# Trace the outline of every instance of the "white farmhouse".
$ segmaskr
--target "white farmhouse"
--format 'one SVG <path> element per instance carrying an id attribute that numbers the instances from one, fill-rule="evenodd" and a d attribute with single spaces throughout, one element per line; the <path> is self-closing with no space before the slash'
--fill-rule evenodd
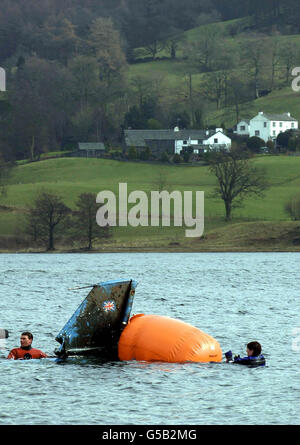
<path id="1" fill-rule="evenodd" d="M 213 150 L 230 150 L 231 146 L 231 139 L 225 135 L 222 128 L 217 128 L 213 130 L 197 130 L 191 129 L 187 130 L 176 127 L 172 131 L 171 129 L 153 130 L 131 129 L 125 130 L 125 144 L 127 148 L 134 147 L 139 151 L 145 150 L 148 146 L 152 152 L 157 154 L 167 152 L 170 154 L 180 154 L 183 149 L 191 148 L 194 153 L 201 153 Z"/>
<path id="2" fill-rule="evenodd" d="M 240 135 L 245 135 L 245 136 L 249 135 L 250 127 L 250 121 L 249 119 L 245 119 L 243 120 L 237 124 L 237 128 L 236 133 Z"/>
<path id="3" fill-rule="evenodd" d="M 204 140 L 203 143 L 206 146 L 208 146 L 208 148 L 217 150 L 220 149 L 224 149 L 229 151 L 231 147 L 231 139 L 223 133 L 223 129 L 221 128 L 216 128 L 216 131 Z"/>
<path id="4" fill-rule="evenodd" d="M 221 150 L 225 150 L 229 151 L 231 147 L 231 139 L 225 135 L 222 128 L 217 128 L 214 130 L 182 130 L 180 136 L 175 139 L 175 148 L 174 153 L 180 154 L 183 149 L 189 147 L 193 148 L 193 152 L 196 153 L 206 152 L 210 150 L 214 150 L 217 151 Z M 180 131 L 175 128 L 174 131 Z M 184 138 L 184 132 L 187 135 Z"/>
<path id="5" fill-rule="evenodd" d="M 249 135 L 249 137 L 257 136 L 262 139 L 266 142 L 269 140 L 275 140 L 280 133 L 289 130 L 294 129 L 298 129 L 298 121 L 294 118 L 293 118 L 289 112 L 281 114 L 274 114 L 268 113 L 260 112 L 249 121 L 248 128 L 247 125 L 247 121 L 245 120 L 237 124 L 237 129 L 236 133 L 240 135 Z"/>
<path id="6" fill-rule="evenodd" d="M 258 136 L 266 142 L 269 140 L 275 140 L 280 133 L 289 130 L 294 129 L 298 129 L 298 121 L 292 117 L 290 113 L 278 114 L 272 114 L 261 112 L 259 112 L 257 116 L 250 120 L 250 130 L 249 137 Z"/>

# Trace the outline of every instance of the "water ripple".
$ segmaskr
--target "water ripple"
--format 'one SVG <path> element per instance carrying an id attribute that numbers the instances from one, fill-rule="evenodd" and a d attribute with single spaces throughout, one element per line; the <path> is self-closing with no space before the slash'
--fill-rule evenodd
<path id="1" fill-rule="evenodd" d="M 4 254 L 0 256 L 1 327 L 9 330 L 10 336 L 0 347 L 1 385 L 0 424 L 185 424 L 296 424 L 300 419 L 298 367 L 300 351 L 293 350 L 293 329 L 300 326 L 298 303 L 300 291 L 298 273 L 299 253 L 205 254 L 148 254 L 80 254 L 42 255 Z M 58 364 L 46 360 L 17 362 L 4 359 L 10 349 L 18 345 L 20 332 L 26 329 L 34 333 L 34 345 L 51 355 L 56 345 L 55 336 L 87 294 L 87 290 L 69 291 L 74 287 L 117 278 L 134 278 L 139 282 L 133 307 L 133 313 L 154 313 L 178 318 L 194 325 L 218 339 L 224 352 L 229 349 L 243 355 L 247 341 L 256 340 L 261 341 L 267 360 L 267 367 L 251 369 L 227 364 L 176 364 L 136 362 L 102 362 L 98 360 L 73 358 L 67 362 Z"/>

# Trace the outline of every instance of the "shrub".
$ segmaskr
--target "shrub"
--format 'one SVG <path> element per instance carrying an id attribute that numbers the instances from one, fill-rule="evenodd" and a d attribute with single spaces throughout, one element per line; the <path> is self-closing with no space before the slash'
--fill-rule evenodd
<path id="1" fill-rule="evenodd" d="M 264 146 L 265 144 L 264 140 L 256 136 L 252 136 L 254 137 L 250 137 L 247 141 L 247 145 L 248 149 L 255 153 L 259 153 L 260 152 L 260 148 Z"/>
<path id="2" fill-rule="evenodd" d="M 142 151 L 141 151 L 140 155 L 140 159 L 146 161 L 151 159 L 152 155 L 151 151 L 149 147 L 147 147 Z"/>
<path id="3" fill-rule="evenodd" d="M 160 159 L 160 161 L 163 162 L 169 162 L 169 156 L 167 152 L 165 151 L 161 154 Z"/>
<path id="4" fill-rule="evenodd" d="M 182 161 L 182 159 L 180 155 L 176 153 L 173 157 L 173 162 L 176 163 L 181 163 Z"/>
<path id="5" fill-rule="evenodd" d="M 138 155 L 137 157 L 137 151 L 135 147 L 131 146 L 128 151 L 128 158 L 131 160 L 137 159 Z"/>

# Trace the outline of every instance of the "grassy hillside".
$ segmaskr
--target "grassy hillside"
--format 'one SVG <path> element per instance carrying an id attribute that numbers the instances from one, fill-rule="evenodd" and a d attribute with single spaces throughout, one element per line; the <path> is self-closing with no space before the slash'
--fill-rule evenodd
<path id="1" fill-rule="evenodd" d="M 68 206 L 74 208 L 78 196 L 84 192 L 92 192 L 96 194 L 103 190 L 111 190 L 118 196 L 118 184 L 125 181 L 128 185 L 128 193 L 134 190 L 141 190 L 148 193 L 159 188 L 160 176 L 164 176 L 166 182 L 163 188 L 171 191 L 200 190 L 205 192 L 205 237 L 199 245 L 199 240 L 185 238 L 185 227 L 126 227 L 113 229 L 113 237 L 108 241 L 106 248 L 120 248 L 128 246 L 135 248 L 165 248 L 171 245 L 175 248 L 202 249 L 206 243 L 208 251 L 219 245 L 226 232 L 226 246 L 232 239 L 233 247 L 239 244 L 236 239 L 238 233 L 243 233 L 244 239 L 247 231 L 245 224 L 252 223 L 257 236 L 263 224 L 266 230 L 270 223 L 275 227 L 285 224 L 292 225 L 284 211 L 284 204 L 288 198 L 297 192 L 300 186 L 300 158 L 285 156 L 260 156 L 252 161 L 265 168 L 271 185 L 263 199 L 250 198 L 245 203 L 245 207 L 234 209 L 232 223 L 225 223 L 223 201 L 212 196 L 215 183 L 215 179 L 206 166 L 184 166 L 155 165 L 143 163 L 131 163 L 100 159 L 83 159 L 69 158 L 51 159 L 34 163 L 30 163 L 16 167 L 11 177 L 6 196 L 1 200 L 0 225 L 0 233 L 2 237 L 23 237 L 22 232 L 25 222 L 26 211 L 31 205 L 40 190 L 52 191 L 60 195 Z M 243 243 L 245 249 L 247 244 Z"/>
<path id="2" fill-rule="evenodd" d="M 274 91 L 267 96 L 258 98 L 254 101 L 243 104 L 241 106 L 240 118 L 248 119 L 253 117 L 258 114 L 259 111 L 263 111 L 267 113 L 281 113 L 288 112 L 300 122 L 300 109 L 299 104 L 300 96 L 300 92 L 294 92 L 291 87 L 287 87 Z M 211 111 L 206 119 L 210 122 L 214 122 L 217 126 L 224 122 L 226 128 L 232 128 L 236 123 L 236 113 L 234 107 L 228 107 L 225 109 L 221 109 L 217 111 Z"/>
<path id="3" fill-rule="evenodd" d="M 218 35 L 221 40 L 225 53 L 238 55 L 241 50 L 241 43 L 247 44 L 251 37 L 251 19 L 244 18 L 225 22 L 220 22 L 199 26 L 183 33 L 184 43 L 179 43 L 176 55 L 176 59 L 172 60 L 167 52 L 163 50 L 157 54 L 157 60 L 134 64 L 129 67 L 129 80 L 139 76 L 157 81 L 160 85 L 162 93 L 166 92 L 173 97 L 177 93 L 179 98 L 184 96 L 183 90 L 188 94 L 188 87 L 187 72 L 193 72 L 193 90 L 197 99 L 202 84 L 210 73 L 200 73 L 196 67 L 185 59 L 186 55 L 185 44 L 194 43 L 198 41 L 204 29 L 209 29 Z M 299 93 L 294 92 L 290 86 L 275 90 L 269 95 L 241 105 L 241 118 L 251 118 L 259 111 L 278 113 L 289 111 L 300 121 Z M 229 107 L 216 111 L 215 105 L 211 103 L 211 107 L 206 107 L 205 124 L 219 126 L 224 123 L 228 129 L 236 124 L 236 115 L 234 107 Z M 283 44 L 295 44 L 300 48 L 300 35 L 273 35 L 266 36 L 271 40 L 277 41 L 279 46 Z M 236 74 L 242 79 L 248 76 L 248 70 L 244 63 L 227 70 Z M 279 63 L 276 67 L 276 78 L 283 84 L 285 73 L 285 67 Z M 300 66 L 300 60 L 294 62 L 294 66 Z M 264 67 L 264 71 L 268 72 L 272 68 Z M 266 79 L 269 74 L 265 74 Z"/>

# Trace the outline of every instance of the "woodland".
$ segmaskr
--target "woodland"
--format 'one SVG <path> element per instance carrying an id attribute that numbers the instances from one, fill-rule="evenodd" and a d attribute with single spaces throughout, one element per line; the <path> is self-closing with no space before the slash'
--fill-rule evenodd
<path id="1" fill-rule="evenodd" d="M 0 12 L 0 66 L 5 69 L 7 78 L 7 92 L 0 92 L 0 154 L 4 161 L 34 159 L 37 154 L 54 151 L 74 149 L 79 141 L 104 141 L 109 146 L 120 146 L 125 128 L 170 128 L 178 123 L 185 128 L 202 128 L 207 107 L 221 108 L 231 105 L 236 107 L 238 117 L 240 103 L 257 98 L 264 91 L 270 91 L 279 86 L 275 73 L 279 63 L 286 75 L 280 82 L 288 85 L 290 72 L 299 54 L 298 44 L 279 40 L 281 36 L 300 34 L 300 9 L 297 0 L 187 0 L 183 3 L 178 0 L 29 0 L 2 0 Z M 169 70 L 176 70 L 175 62 L 179 62 L 183 81 L 181 87 L 166 84 L 160 72 L 149 75 L 141 68 L 162 61 L 170 62 Z M 224 47 L 223 35 L 209 24 L 228 23 L 225 34 L 234 40 L 237 35 L 252 39 L 239 42 L 238 51 L 230 51 Z M 191 82 L 194 74 L 204 74 L 197 92 Z M 187 31 L 198 28 L 197 37 L 193 42 L 186 38 Z M 239 75 L 239 67 L 247 65 L 247 77 Z M 267 82 L 264 72 L 266 58 L 268 62 Z"/>

